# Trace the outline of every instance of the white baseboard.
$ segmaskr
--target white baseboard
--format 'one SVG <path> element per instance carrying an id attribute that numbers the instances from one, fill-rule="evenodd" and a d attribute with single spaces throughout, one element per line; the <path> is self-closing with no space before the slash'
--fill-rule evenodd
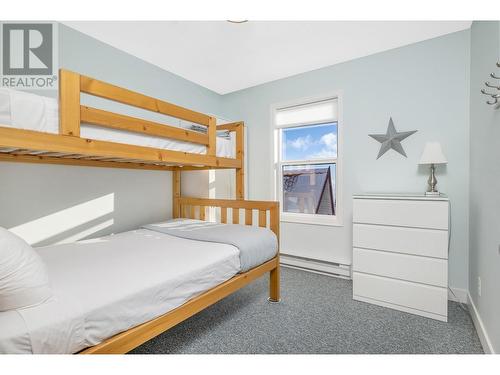
<path id="1" fill-rule="evenodd" d="M 468 291 L 465 289 L 456 288 L 450 287 L 448 291 L 448 298 L 449 300 L 465 304 L 469 303 L 468 302 Z"/>
<path id="2" fill-rule="evenodd" d="M 469 310 L 471 316 L 475 327 L 477 332 L 484 351 L 488 354 L 496 354 L 492 344 L 489 338 L 489 336 L 484 325 L 477 309 L 469 293 L 467 295 Z"/>

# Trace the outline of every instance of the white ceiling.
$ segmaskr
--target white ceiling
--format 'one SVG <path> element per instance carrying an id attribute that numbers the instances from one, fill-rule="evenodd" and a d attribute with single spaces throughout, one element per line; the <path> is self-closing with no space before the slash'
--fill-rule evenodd
<path id="1" fill-rule="evenodd" d="M 79 21 L 63 23 L 69 26 L 218 93 L 224 94 L 312 70 L 465 29 L 470 27 L 471 21 L 252 21 L 240 24 L 217 21 Z"/>

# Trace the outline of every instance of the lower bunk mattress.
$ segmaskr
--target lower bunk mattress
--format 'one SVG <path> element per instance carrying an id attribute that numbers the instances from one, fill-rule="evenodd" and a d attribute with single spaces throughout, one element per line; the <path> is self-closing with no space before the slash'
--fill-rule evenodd
<path id="1" fill-rule="evenodd" d="M 23 309 L 0 312 L 0 353 L 75 353 L 87 347 L 95 345 L 114 335 L 157 317 L 181 305 L 190 299 L 222 283 L 240 272 L 239 248 L 228 244 L 191 240 L 145 229 L 141 229 L 74 243 L 43 247 L 37 249 L 47 268 L 54 296 L 40 305 Z"/>
<path id="2" fill-rule="evenodd" d="M 33 94 L 16 90 L 0 88 L 0 126 L 57 134 L 59 133 L 59 108 L 57 99 Z M 206 147 L 203 145 L 141 134 L 85 124 L 81 124 L 81 137 L 85 138 L 154 148 L 200 154 L 206 154 Z M 216 155 L 220 157 L 235 158 L 235 148 L 234 139 L 227 136 L 217 136 L 216 141 Z M 193 124 L 186 121 L 174 119 L 179 122 L 178 127 L 189 129 Z M 162 118 L 161 114 L 147 113 L 151 116 Z M 120 105 L 120 111 L 127 111 L 127 106 Z M 168 125 L 175 126 L 173 122 Z"/>

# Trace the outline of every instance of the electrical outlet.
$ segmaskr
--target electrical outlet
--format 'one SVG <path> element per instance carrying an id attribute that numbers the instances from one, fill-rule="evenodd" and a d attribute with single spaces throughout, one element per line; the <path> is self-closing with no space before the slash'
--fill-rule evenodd
<path id="1" fill-rule="evenodd" d="M 479 276 L 478 279 L 477 286 L 478 290 L 478 294 L 480 298 L 481 296 L 481 290 L 482 288 L 481 283 L 481 279 Z"/>

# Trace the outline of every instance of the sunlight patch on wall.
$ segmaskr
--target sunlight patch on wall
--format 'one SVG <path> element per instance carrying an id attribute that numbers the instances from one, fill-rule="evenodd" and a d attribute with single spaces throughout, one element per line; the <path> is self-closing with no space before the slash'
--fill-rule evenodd
<path id="1" fill-rule="evenodd" d="M 56 244 L 63 244 L 75 242 L 85 238 L 91 235 L 109 227 L 113 225 L 114 223 L 114 219 L 110 219 L 98 224 L 93 226 L 87 229 L 81 231 L 62 240 L 55 243 Z"/>
<path id="2" fill-rule="evenodd" d="M 22 238 L 31 245 L 35 244 L 79 226 L 97 219 L 114 211 L 114 193 L 113 193 L 67 208 L 57 212 L 11 228 L 9 230 Z"/>

